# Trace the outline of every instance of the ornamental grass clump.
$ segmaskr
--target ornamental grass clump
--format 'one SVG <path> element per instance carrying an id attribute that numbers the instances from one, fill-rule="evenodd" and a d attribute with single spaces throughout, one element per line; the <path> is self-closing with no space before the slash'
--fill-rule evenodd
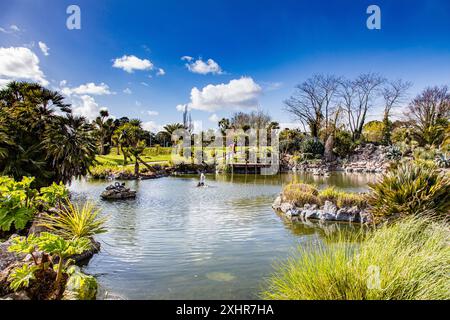
<path id="1" fill-rule="evenodd" d="M 360 245 L 342 237 L 337 243 L 328 246 L 300 247 L 297 254 L 286 262 L 279 265 L 275 274 L 267 280 L 267 289 L 261 294 L 264 299 L 292 300 L 426 300 L 433 299 L 446 300 L 450 299 L 450 267 L 449 224 L 433 221 L 429 218 L 408 217 L 389 225 L 385 224 L 379 229 L 360 236 Z"/>
<path id="2" fill-rule="evenodd" d="M 371 213 L 377 218 L 387 218 L 411 215 L 417 215 L 429 212 L 432 212 L 434 216 L 448 220 L 450 209 L 450 181 L 449 176 L 441 172 L 434 167 L 427 166 L 411 163 L 404 163 L 386 174 L 379 183 L 369 185 L 371 189 L 369 200 L 371 207 Z"/>
<path id="3" fill-rule="evenodd" d="M 306 204 L 315 204 L 319 205 L 322 203 L 318 197 L 319 192 L 314 186 L 306 184 L 300 183 L 292 183 L 285 186 L 283 190 L 283 195 L 284 201 L 288 201 L 294 203 L 295 205 L 300 207 Z"/>

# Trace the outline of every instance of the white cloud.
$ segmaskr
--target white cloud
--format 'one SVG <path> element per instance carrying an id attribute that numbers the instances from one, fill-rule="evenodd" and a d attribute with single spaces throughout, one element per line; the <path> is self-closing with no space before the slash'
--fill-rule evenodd
<path id="1" fill-rule="evenodd" d="M 142 104 L 140 101 L 135 101 L 135 105 L 139 107 L 143 105 Z"/>
<path id="2" fill-rule="evenodd" d="M 216 74 L 222 74 L 223 72 L 220 66 L 213 59 L 209 59 L 205 62 L 200 58 L 194 62 L 190 56 L 191 60 L 189 60 L 183 59 L 189 62 L 185 64 L 187 65 L 185 66 L 189 69 L 188 70 L 194 73 L 205 75 L 209 73 Z"/>
<path id="3" fill-rule="evenodd" d="M 157 74 L 157 76 L 164 76 L 166 73 L 164 69 L 160 68 L 159 67 Z"/>
<path id="4" fill-rule="evenodd" d="M 132 94 L 132 91 L 128 88 L 127 88 L 122 91 L 126 94 Z"/>
<path id="5" fill-rule="evenodd" d="M 46 44 L 46 43 L 39 41 L 38 44 L 40 49 L 45 56 L 48 56 L 49 55 L 49 51 L 50 49 Z"/>
<path id="6" fill-rule="evenodd" d="M 73 114 L 86 117 L 89 120 L 94 120 L 99 114 L 100 110 L 107 110 L 106 108 L 100 107 L 93 97 L 92 97 L 88 95 L 83 95 L 72 100 L 72 110 Z"/>
<path id="7" fill-rule="evenodd" d="M 189 56 L 184 56 L 180 58 L 182 59 L 180 60 L 188 61 L 189 61 L 189 62 L 193 60 L 193 57 Z"/>
<path id="8" fill-rule="evenodd" d="M 155 116 L 159 115 L 159 112 L 151 110 L 148 110 L 147 113 L 149 116 Z"/>
<path id="9" fill-rule="evenodd" d="M 14 25 L 11 25 L 7 28 L 0 27 L 0 32 L 7 34 L 18 33 L 22 30 L 18 27 L 19 26 L 12 24 Z"/>
<path id="10" fill-rule="evenodd" d="M 2 89 L 6 87 L 6 86 L 10 81 L 11 80 L 4 79 L 0 79 L 0 89 Z"/>
<path id="11" fill-rule="evenodd" d="M 208 119 L 210 119 L 208 120 L 214 123 L 218 123 L 219 119 L 219 118 L 216 114 L 212 114 Z"/>
<path id="12" fill-rule="evenodd" d="M 0 78 L 8 80 L 28 80 L 38 82 L 46 87 L 49 83 L 45 78 L 44 73 L 40 70 L 39 63 L 39 59 L 30 49 L 23 47 L 12 47 L 8 48 L 0 47 Z"/>
<path id="13" fill-rule="evenodd" d="M 190 108 L 188 104 L 180 104 L 176 106 L 177 111 L 184 112 L 186 107 L 187 105 L 189 110 L 190 110 Z"/>
<path id="14" fill-rule="evenodd" d="M 72 94 L 81 95 L 108 95 L 113 94 L 110 90 L 108 85 L 104 84 L 106 83 L 97 84 L 90 82 L 92 83 L 87 83 L 74 88 L 64 87 L 61 89 L 62 93 L 69 96 Z M 64 81 L 64 85 L 68 84 Z"/>
<path id="15" fill-rule="evenodd" d="M 141 82 L 142 85 L 148 87 L 149 87 L 149 84 L 145 82 Z"/>
<path id="16" fill-rule="evenodd" d="M 163 130 L 163 126 L 157 124 L 157 123 L 153 121 L 149 121 L 147 122 L 143 122 L 142 125 L 143 129 L 148 131 L 156 133 Z"/>
<path id="17" fill-rule="evenodd" d="M 226 108 L 241 109 L 249 109 L 256 108 L 258 103 L 258 98 L 262 91 L 261 87 L 250 77 L 241 77 L 243 78 L 231 80 L 229 83 L 215 85 L 209 84 L 201 90 L 195 87 L 191 91 L 191 100 L 188 105 L 190 109 L 194 109 L 211 112 Z"/>
<path id="18" fill-rule="evenodd" d="M 113 67 L 121 69 L 129 73 L 133 73 L 135 69 L 136 70 L 152 70 L 154 65 L 153 64 L 150 60 L 146 59 L 141 59 L 133 55 L 124 55 L 123 57 L 114 59 Z"/>

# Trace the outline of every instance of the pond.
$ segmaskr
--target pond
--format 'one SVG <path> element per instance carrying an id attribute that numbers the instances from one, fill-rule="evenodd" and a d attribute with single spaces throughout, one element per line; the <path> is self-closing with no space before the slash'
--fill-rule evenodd
<path id="1" fill-rule="evenodd" d="M 93 200 L 109 218 L 107 226 L 109 232 L 95 237 L 102 243 L 102 250 L 85 266 L 85 271 L 96 276 L 104 292 L 126 299 L 256 299 L 264 284 L 264 280 L 273 272 L 273 264 L 288 257 L 298 245 L 320 244 L 326 232 L 337 227 L 354 229 L 358 227 L 345 224 L 329 224 L 321 227 L 316 224 L 291 223 L 277 215 L 270 206 L 284 184 L 295 179 L 316 184 L 320 187 L 331 185 L 353 192 L 366 191 L 368 183 L 378 179 L 372 175 L 336 173 L 327 178 L 303 174 L 297 175 L 287 174 L 272 176 L 248 175 L 207 175 L 207 188 L 196 188 L 197 176 L 169 177 L 155 180 L 131 181 L 126 184 L 139 193 L 135 200 L 108 202 L 100 200 L 100 194 L 111 182 L 104 181 L 78 180 L 73 182 L 71 189 L 75 201 Z"/>

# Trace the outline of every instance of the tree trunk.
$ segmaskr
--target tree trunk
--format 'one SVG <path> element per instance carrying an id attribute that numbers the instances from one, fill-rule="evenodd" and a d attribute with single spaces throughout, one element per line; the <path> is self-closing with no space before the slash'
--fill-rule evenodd
<path id="1" fill-rule="evenodd" d="M 139 177 L 139 162 L 137 157 L 135 157 L 135 176 L 138 177 Z"/>
<path id="2" fill-rule="evenodd" d="M 326 162 L 330 162 L 334 161 L 334 156 L 333 152 L 334 144 L 334 138 L 333 134 L 330 134 L 327 139 L 325 145 L 325 150 L 324 154 Z"/>

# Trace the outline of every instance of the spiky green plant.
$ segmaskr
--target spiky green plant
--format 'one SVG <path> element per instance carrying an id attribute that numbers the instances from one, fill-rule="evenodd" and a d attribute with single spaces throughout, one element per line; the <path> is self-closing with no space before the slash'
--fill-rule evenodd
<path id="1" fill-rule="evenodd" d="M 67 205 L 63 206 L 57 215 L 51 214 L 47 214 L 42 217 L 39 223 L 40 226 L 43 226 L 50 230 L 54 233 L 63 237 L 66 239 L 73 239 L 93 236 L 93 235 L 106 232 L 106 230 L 103 226 L 108 218 L 104 217 L 100 217 L 100 211 L 90 202 L 86 202 L 83 206 L 75 205 L 70 202 Z"/>
<path id="2" fill-rule="evenodd" d="M 315 204 L 320 205 L 320 200 L 318 197 L 319 191 L 313 186 L 308 184 L 300 183 L 292 183 L 287 185 L 283 189 L 283 197 L 284 201 L 288 201 L 293 203 L 297 206 L 302 206 L 306 204 Z"/>
<path id="3" fill-rule="evenodd" d="M 360 209 L 365 209 L 368 205 L 367 195 L 363 194 L 351 193 L 345 193 L 343 192 L 339 194 L 339 195 L 336 202 L 337 207 L 342 208 L 347 207 L 351 207 L 355 206 L 359 208 Z"/>
<path id="4" fill-rule="evenodd" d="M 275 272 L 267 281 L 267 286 L 261 297 L 266 299 L 291 300 L 407 300 L 450 299 L 450 266 L 449 225 L 442 222 L 438 223 L 427 219 L 410 217 L 361 236 L 362 243 L 358 246 L 344 237 L 331 246 L 300 247 L 298 253 L 288 261 L 280 264 Z"/>
<path id="5" fill-rule="evenodd" d="M 371 191 L 369 199 L 372 213 L 375 217 L 395 217 L 403 215 L 415 215 L 427 212 L 432 212 L 436 215 L 448 219 L 450 207 L 450 181 L 448 176 L 439 172 L 436 168 L 410 163 L 404 163 L 386 174 L 380 183 L 370 184 Z"/>

